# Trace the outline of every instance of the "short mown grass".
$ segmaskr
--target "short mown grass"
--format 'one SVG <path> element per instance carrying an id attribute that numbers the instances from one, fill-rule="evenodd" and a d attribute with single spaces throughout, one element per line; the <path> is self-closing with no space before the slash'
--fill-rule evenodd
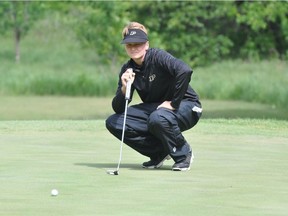
<path id="1" fill-rule="evenodd" d="M 81 119 L 85 120 L 90 119 L 104 119 L 113 113 L 111 105 L 112 97 L 78 97 L 56 96 L 0 96 L 1 103 L 0 110 L 0 120 L 77 120 Z M 229 101 L 207 100 L 202 100 L 203 112 L 202 118 L 229 118 L 264 119 L 271 119 L 288 120 L 287 110 L 268 105 L 265 105 L 257 103 L 251 103 L 240 101 Z M 130 105 L 135 104 L 140 102 L 140 99 L 135 95 Z"/>
<path id="2" fill-rule="evenodd" d="M 222 216 L 241 215 L 257 216 L 262 215 L 284 216 L 288 212 L 286 191 L 288 179 L 287 154 L 288 148 L 287 121 L 253 119 L 202 119 L 196 127 L 184 134 L 194 151 L 195 159 L 190 172 L 174 172 L 170 170 L 173 164 L 172 160 L 167 161 L 161 169 L 155 170 L 148 170 L 141 168 L 141 163 L 147 159 L 124 145 L 123 158 L 119 176 L 106 175 L 106 170 L 116 167 L 118 161 L 120 141 L 115 139 L 105 128 L 103 120 L 78 120 L 0 121 L 0 144 L 1 148 L 0 185 L 1 192 L 0 197 L 1 203 L 0 214 L 6 216 L 35 215 L 39 216 L 62 215 L 105 215 L 109 216 L 146 215 L 172 216 L 189 214 Z M 51 197 L 50 192 L 55 188 L 59 191 L 58 197 Z"/>

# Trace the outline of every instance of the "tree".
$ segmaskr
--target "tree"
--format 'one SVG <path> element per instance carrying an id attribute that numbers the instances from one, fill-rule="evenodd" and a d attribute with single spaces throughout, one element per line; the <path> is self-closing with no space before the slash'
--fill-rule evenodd
<path id="1" fill-rule="evenodd" d="M 279 1 L 280 2 L 246 2 L 242 1 L 237 8 L 237 13 L 235 19 L 238 24 L 239 28 L 239 32 L 245 33 L 240 37 L 234 39 L 237 40 L 237 45 L 234 50 L 239 53 L 242 58 L 246 56 L 250 57 L 259 58 L 279 57 L 283 59 L 288 58 L 288 3 Z"/>
<path id="2" fill-rule="evenodd" d="M 2 33 L 7 33 L 8 31 L 13 30 L 14 39 L 15 43 L 15 58 L 16 62 L 20 62 L 20 41 L 31 28 L 34 22 L 39 19 L 43 15 L 44 3 L 40 2 L 22 1 L 13 1 L 9 2 L 0 2 L 0 24 Z"/>
<path id="3" fill-rule="evenodd" d="M 133 8 L 136 12 L 132 14 L 133 18 L 142 22 L 153 32 L 159 32 L 153 36 L 153 41 L 157 36 L 157 44 L 179 57 L 190 62 L 194 65 L 205 65 L 209 63 L 229 58 L 256 59 L 262 59 L 278 57 L 284 59 L 288 57 L 288 3 L 283 1 L 273 2 L 234 1 L 224 2 L 203 1 L 189 2 L 178 2 L 158 1 L 156 2 L 148 2 L 134 3 Z M 148 12 L 147 17 L 142 15 Z"/>
<path id="4" fill-rule="evenodd" d="M 123 27 L 128 21 L 129 13 L 125 10 L 129 7 L 127 3 L 101 2 L 81 2 L 81 3 L 74 5 L 70 13 L 77 16 L 76 25 L 76 31 L 79 39 L 84 47 L 90 47 L 94 48 L 98 55 L 101 62 L 114 64 L 118 61 L 123 58 L 123 46 L 120 45 L 121 39 L 121 32 Z"/>
<path id="5" fill-rule="evenodd" d="M 160 1 L 100 2 L 70 2 L 70 16 L 74 17 L 75 29 L 80 40 L 84 47 L 89 47 L 95 49 L 100 58 L 101 62 L 112 63 L 123 59 L 125 55 L 123 48 L 120 44 L 122 27 L 130 21 L 137 21 L 144 24 L 148 28 L 150 41 L 151 46 L 165 49 L 174 55 L 188 62 L 193 66 L 198 65 L 206 65 L 213 62 L 229 58 L 256 59 L 274 58 L 277 57 L 284 59 L 288 57 L 288 2 L 262 2 L 240 1 L 217 2 L 211 1 Z"/>
<path id="6" fill-rule="evenodd" d="M 152 35 L 152 40 L 158 37 L 157 45 L 160 46 L 170 52 L 174 55 L 194 65 L 204 65 L 210 62 L 220 60 L 228 56 L 231 48 L 234 45 L 228 35 L 226 35 L 224 29 L 230 21 L 227 17 L 229 10 L 233 10 L 233 4 L 229 3 L 217 3 L 208 1 L 200 2 L 172 2 L 158 1 L 156 2 L 144 2 L 141 4 L 134 5 L 134 10 L 139 11 L 133 14 L 134 19 L 143 21 L 152 32 L 157 32 L 157 34 Z M 141 15 L 148 11 L 148 16 L 144 17 Z"/>

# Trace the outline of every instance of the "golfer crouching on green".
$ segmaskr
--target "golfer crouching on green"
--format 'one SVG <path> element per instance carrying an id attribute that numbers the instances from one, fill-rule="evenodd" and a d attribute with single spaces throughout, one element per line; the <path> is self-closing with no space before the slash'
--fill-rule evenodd
<path id="1" fill-rule="evenodd" d="M 114 136 L 121 140 L 122 129 L 123 125 L 125 105 L 126 82 L 132 81 L 130 103 L 133 97 L 133 93 L 136 91 L 141 99 L 142 103 L 130 106 L 127 111 L 124 143 L 126 144 L 141 154 L 150 158 L 150 160 L 142 164 L 143 168 L 160 168 L 165 160 L 172 158 L 175 163 L 172 167 L 172 171 L 184 171 L 189 170 L 194 157 L 192 149 L 182 134 L 182 132 L 192 128 L 196 125 L 202 113 L 201 103 L 197 94 L 189 84 L 193 70 L 187 64 L 171 55 L 166 51 L 154 48 L 149 48 L 149 42 L 146 28 L 141 24 L 136 22 L 132 22 L 123 29 L 122 34 L 123 38 L 122 42 L 130 59 L 122 67 L 119 76 L 118 87 L 115 95 L 112 101 L 112 107 L 115 113 L 106 119 L 106 127 Z"/>

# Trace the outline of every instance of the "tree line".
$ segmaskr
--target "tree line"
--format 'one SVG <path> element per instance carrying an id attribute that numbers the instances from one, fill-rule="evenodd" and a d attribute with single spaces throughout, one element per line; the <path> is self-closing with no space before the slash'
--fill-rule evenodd
<path id="1" fill-rule="evenodd" d="M 125 55 L 120 43 L 122 28 L 130 21 L 137 21 L 144 24 L 148 29 L 151 46 L 162 48 L 193 65 L 205 65 L 226 59 L 235 59 L 256 60 L 276 58 L 284 60 L 288 60 L 288 1 L 228 1 L 224 2 L 206 1 L 147 1 L 101 2 L 95 1 L 73 2 L 17 1 L 0 2 L 0 30 L 1 36 L 13 31 L 15 46 L 15 60 L 20 61 L 20 54 L 21 40 L 33 26 L 34 23 L 46 16 L 56 13 L 74 30 L 83 47 L 93 48 L 103 63 L 114 63 L 124 59 Z"/>

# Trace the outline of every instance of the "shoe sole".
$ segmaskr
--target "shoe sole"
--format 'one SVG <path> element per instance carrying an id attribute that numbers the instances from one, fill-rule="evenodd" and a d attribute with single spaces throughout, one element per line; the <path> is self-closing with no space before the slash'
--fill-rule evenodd
<path id="1" fill-rule="evenodd" d="M 183 168 L 172 168 L 172 171 L 189 171 L 192 163 L 193 163 L 194 157 L 193 151 L 192 154 L 190 162 L 189 167 Z"/>
<path id="2" fill-rule="evenodd" d="M 165 160 L 167 160 L 171 159 L 171 158 L 168 154 L 165 158 L 156 165 L 148 166 L 142 166 L 143 168 L 150 169 L 156 169 L 160 168 L 163 164 Z"/>

